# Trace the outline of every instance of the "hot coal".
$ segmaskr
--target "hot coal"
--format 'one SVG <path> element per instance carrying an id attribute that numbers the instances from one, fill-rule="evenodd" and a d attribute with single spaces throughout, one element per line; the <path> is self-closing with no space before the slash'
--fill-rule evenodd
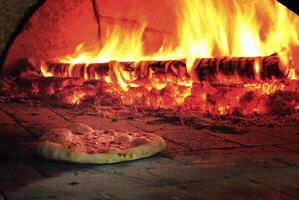
<path id="1" fill-rule="evenodd" d="M 197 83 L 193 83 L 192 87 L 184 86 L 176 84 L 169 84 L 160 90 L 154 88 L 149 89 L 142 86 L 138 87 L 130 87 L 125 91 L 121 89 L 117 83 L 113 84 L 94 80 L 86 81 L 79 78 L 39 77 L 17 77 L 19 78 L 1 79 L 0 90 L 1 101 L 6 102 L 15 102 L 38 101 L 42 103 L 65 107 L 86 106 L 97 105 L 108 106 L 125 105 L 139 108 L 152 110 L 161 109 L 180 110 L 187 113 L 186 116 L 193 111 L 204 113 L 209 113 L 215 115 L 232 115 L 241 116 L 256 113 L 268 113 L 272 115 L 291 115 L 298 111 L 299 101 L 298 83 L 296 81 L 285 83 L 283 90 L 272 91 L 268 94 L 268 89 L 265 94 L 261 88 L 248 89 L 242 85 L 237 84 L 228 86 L 217 84 L 212 85 L 208 82 Z"/>

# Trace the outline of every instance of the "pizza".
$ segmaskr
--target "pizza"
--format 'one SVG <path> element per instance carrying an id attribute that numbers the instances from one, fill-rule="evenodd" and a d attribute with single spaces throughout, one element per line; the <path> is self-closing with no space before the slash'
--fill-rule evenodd
<path id="1" fill-rule="evenodd" d="M 153 134 L 142 132 L 117 131 L 115 130 L 95 130 L 84 124 L 78 123 L 66 128 L 59 128 L 53 129 L 41 137 L 37 147 L 38 154 L 48 159 L 80 163 L 91 163 L 95 164 L 108 163 L 114 163 L 139 159 L 148 157 L 158 153 L 164 150 L 166 146 L 165 142 L 162 137 Z"/>

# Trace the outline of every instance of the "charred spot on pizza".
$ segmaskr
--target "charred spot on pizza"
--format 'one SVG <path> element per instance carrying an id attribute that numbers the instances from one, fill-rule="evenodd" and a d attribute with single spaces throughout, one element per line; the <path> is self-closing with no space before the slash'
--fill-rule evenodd
<path id="1" fill-rule="evenodd" d="M 79 135 L 84 135 L 84 132 L 74 132 L 74 134 Z"/>
<path id="2" fill-rule="evenodd" d="M 109 142 L 111 143 L 110 144 L 114 145 L 118 145 L 122 143 L 121 142 L 113 140 Z"/>
<path id="3" fill-rule="evenodd" d="M 105 134 L 114 134 L 114 131 L 110 129 L 106 130 L 103 130 L 102 133 Z"/>
<path id="4" fill-rule="evenodd" d="M 87 152 L 89 154 L 93 154 L 98 153 L 93 149 L 88 149 Z"/>
<path id="5" fill-rule="evenodd" d="M 138 137 L 140 138 L 136 138 L 131 141 L 130 146 L 133 147 L 140 146 L 146 144 L 150 143 L 149 142 L 149 140 L 143 137 Z"/>
<path id="6" fill-rule="evenodd" d="M 125 157 L 126 155 L 126 153 L 122 152 L 118 153 L 118 156 L 121 157 Z"/>
<path id="7" fill-rule="evenodd" d="M 117 142 L 124 143 L 129 143 L 130 142 L 130 138 L 128 136 L 124 135 L 120 136 L 116 139 Z"/>

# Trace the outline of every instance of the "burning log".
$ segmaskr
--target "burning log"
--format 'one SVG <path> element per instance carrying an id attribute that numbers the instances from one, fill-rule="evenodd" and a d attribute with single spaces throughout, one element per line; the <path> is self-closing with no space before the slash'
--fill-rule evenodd
<path id="1" fill-rule="evenodd" d="M 84 78 L 84 74 L 94 74 L 101 75 L 108 74 L 108 73 L 110 69 L 110 64 L 112 63 L 102 63 L 82 64 L 83 63 L 76 64 L 62 63 L 54 62 L 50 62 L 43 66 L 41 67 L 45 67 L 47 72 L 51 74 L 51 76 L 60 77 L 80 77 Z M 95 79 L 95 77 L 90 77 L 90 79 Z"/>
<path id="2" fill-rule="evenodd" d="M 270 80 L 274 78 L 277 79 L 283 79 L 285 76 L 281 69 L 281 63 L 279 58 L 276 54 L 272 54 L 274 55 L 263 57 L 250 57 L 230 58 L 226 57 L 220 58 L 196 59 L 194 65 L 198 75 L 199 80 L 213 81 L 217 80 L 217 75 L 222 75 L 221 77 L 225 76 L 229 77 L 234 75 L 238 75 L 244 82 L 249 82 L 247 81 L 262 79 L 260 80 L 265 80 L 269 79 Z"/>
<path id="3" fill-rule="evenodd" d="M 224 79 L 228 80 L 233 76 L 238 76 L 244 84 L 253 80 L 261 80 L 282 79 L 286 78 L 284 74 L 281 70 L 282 64 L 279 58 L 276 54 L 270 56 L 260 57 L 244 57 L 236 58 L 238 57 L 207 58 L 195 59 L 193 64 L 191 73 L 195 73 L 199 81 L 204 81 L 225 83 Z M 78 64 L 74 64 L 53 62 L 49 62 L 44 66 L 45 70 L 53 76 L 64 77 L 79 77 L 87 79 L 99 79 L 105 76 L 111 75 L 116 70 L 123 72 L 136 75 L 140 79 L 151 77 L 153 75 L 157 76 L 162 75 L 173 76 L 177 78 L 190 78 L 190 75 L 187 70 L 186 64 L 186 60 L 172 60 L 168 61 L 151 61 L 129 62 L 123 62 L 113 61 L 106 63 Z"/>
<path id="4" fill-rule="evenodd" d="M 49 62 L 43 66 L 47 72 L 54 76 L 61 77 L 80 77 L 84 78 L 86 76 L 90 79 L 95 79 L 110 75 L 117 70 L 124 72 L 135 73 L 140 79 L 149 77 L 153 74 L 158 75 L 172 75 L 176 77 L 187 77 L 188 75 L 186 67 L 186 60 L 179 60 L 173 61 L 152 61 L 130 62 L 122 62 L 112 61 L 108 63 L 101 63 L 81 64 L 83 63 L 75 64 L 63 63 L 53 62 Z"/>

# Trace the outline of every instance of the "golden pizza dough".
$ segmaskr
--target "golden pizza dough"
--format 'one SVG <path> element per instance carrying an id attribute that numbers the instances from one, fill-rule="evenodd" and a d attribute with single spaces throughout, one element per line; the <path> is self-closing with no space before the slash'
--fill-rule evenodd
<path id="1" fill-rule="evenodd" d="M 136 133 L 123 131 L 105 130 L 94 130 L 88 126 L 80 123 L 72 125 L 71 127 L 65 128 L 54 129 L 42 136 L 37 148 L 38 153 L 45 158 L 49 159 L 81 163 L 91 163 L 95 164 L 108 163 L 114 163 L 139 159 L 151 156 L 164 150 L 166 146 L 165 142 L 162 137 L 152 134 L 141 132 Z"/>

